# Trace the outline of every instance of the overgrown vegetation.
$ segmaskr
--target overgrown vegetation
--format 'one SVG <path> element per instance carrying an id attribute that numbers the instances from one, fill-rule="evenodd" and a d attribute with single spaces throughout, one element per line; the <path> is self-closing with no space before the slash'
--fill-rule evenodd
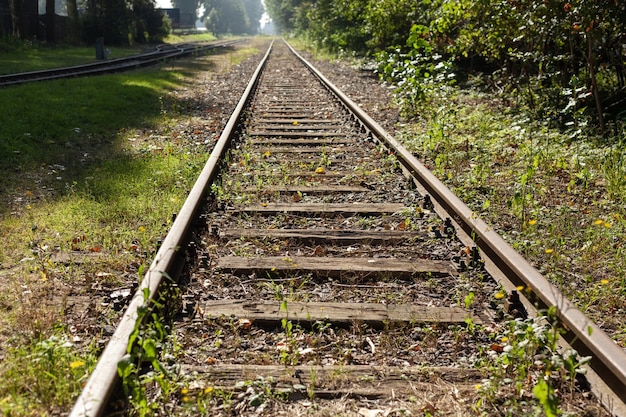
<path id="1" fill-rule="evenodd" d="M 3 241 L 0 260 L 0 414 L 16 416 L 62 414 L 73 404 L 107 337 L 107 329 L 115 324 L 124 301 L 116 293 L 126 290 L 129 295 L 140 278 L 139 270 L 148 263 L 169 226 L 173 214 L 178 211 L 205 160 L 211 141 L 210 131 L 194 127 L 194 118 L 185 109 L 197 107 L 196 99 L 174 98 L 173 91 L 188 84 L 189 78 L 214 68 L 218 57 L 168 63 L 166 70 L 157 68 L 116 75 L 54 81 L 0 90 L 0 106 L 5 115 L 0 126 L 0 196 L 0 235 Z M 250 48 L 229 56 L 221 66 L 233 65 L 257 50 Z"/>
<path id="2" fill-rule="evenodd" d="M 269 14 L 286 30 L 301 34 L 308 42 L 336 53 L 373 55 L 382 79 L 394 86 L 398 102 L 409 123 L 401 134 L 403 141 L 478 214 L 492 224 L 588 314 L 599 322 L 621 344 L 626 343 L 623 304 L 626 269 L 620 237 L 624 231 L 626 213 L 622 206 L 626 176 L 624 167 L 626 127 L 623 117 L 626 102 L 624 42 L 625 4 L 619 2 L 553 1 L 546 2 L 485 0 L 444 1 L 351 1 L 332 9 L 330 1 L 268 0 Z M 394 17 L 386 20 L 378 18 L 382 15 Z"/>
<path id="3" fill-rule="evenodd" d="M 355 54 L 372 57 L 382 79 L 394 87 L 397 100 L 408 122 L 400 134 L 402 142 L 478 214 L 494 226 L 519 251 L 622 346 L 626 346 L 626 330 L 624 245 L 620 242 L 626 225 L 624 207 L 626 115 L 626 59 L 623 48 L 626 23 L 626 6 L 623 2 L 571 1 L 511 1 L 489 0 L 381 1 L 353 0 L 333 9 L 331 0 L 311 2 L 306 0 L 267 0 L 268 9 L 284 30 L 301 35 L 308 43 L 343 56 Z M 489 365 L 512 373 L 483 384 L 477 411 L 487 404 L 511 415 L 542 412 L 548 416 L 562 414 L 554 391 L 564 392 L 554 377 L 557 367 L 561 382 L 574 381 L 578 364 L 585 361 L 572 352 L 557 352 L 546 327 L 536 322 L 513 321 L 499 348 L 507 348 Z M 535 376 L 522 380 L 527 370 L 518 366 L 537 366 Z M 533 401 L 518 401 L 522 391 L 533 393 Z M 536 355 L 547 360 L 533 364 Z"/>
<path id="4" fill-rule="evenodd" d="M 607 134 L 612 123 L 624 119 L 626 107 L 626 68 L 623 48 L 626 24 L 626 6 L 623 2 L 578 0 L 569 2 L 551 0 L 539 3 L 530 0 L 396 1 L 351 0 L 336 6 L 332 0 L 267 0 L 269 14 L 284 30 L 302 35 L 317 46 L 334 52 L 377 56 L 383 79 L 398 86 L 406 114 L 415 115 L 415 100 L 420 99 L 423 92 L 417 85 L 423 80 L 430 80 L 440 74 L 440 69 L 453 68 L 459 81 L 464 81 L 468 74 L 484 74 L 485 84 L 493 91 L 504 91 L 514 97 L 538 120 L 549 120 L 550 124 L 577 134 L 589 123 Z"/>

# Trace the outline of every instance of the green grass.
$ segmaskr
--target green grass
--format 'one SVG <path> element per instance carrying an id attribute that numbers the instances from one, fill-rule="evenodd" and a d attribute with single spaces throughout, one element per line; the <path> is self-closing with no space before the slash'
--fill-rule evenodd
<path id="1" fill-rule="evenodd" d="M 173 31 L 164 41 L 167 43 L 195 42 L 213 41 L 217 39 L 214 35 L 208 32 L 200 32 L 198 33 L 181 35 Z"/>
<path id="2" fill-rule="evenodd" d="M 95 45 L 82 46 L 64 45 L 48 45 L 35 42 L 20 41 L 3 38 L 0 42 L 0 75 L 42 70 L 97 62 Z M 114 59 L 137 54 L 147 50 L 154 49 L 154 45 L 113 46 L 109 44 L 104 46 L 109 52 L 108 59 Z M 215 36 L 209 33 L 202 33 L 183 35 L 173 33 L 163 41 L 167 43 L 200 42 L 216 40 Z"/>
<path id="3" fill-rule="evenodd" d="M 96 55 L 95 46 L 51 46 L 34 43 L 11 41 L 5 39 L 0 41 L 0 75 L 41 70 L 77 65 L 96 62 Z M 109 59 L 119 58 L 140 53 L 146 46 L 125 47 L 105 46 L 110 52 Z"/>
<path id="4" fill-rule="evenodd" d="M 172 95 L 176 88 L 188 86 L 189 77 L 215 69 L 215 59 L 230 66 L 257 50 L 253 48 L 234 52 L 235 57 L 214 57 L 213 61 L 193 59 L 172 62 L 163 70 L 158 67 L 121 74 L 54 81 L 0 89 L 0 111 L 3 115 L 0 136 L 0 290 L 0 415 L 22 416 L 64 414 L 75 398 L 101 347 L 90 343 L 102 336 L 90 334 L 88 329 L 97 323 L 115 323 L 119 312 L 95 302 L 93 316 L 85 316 L 86 322 L 67 323 L 69 312 L 85 303 L 81 298 L 100 300 L 102 293 L 94 292 L 92 285 L 108 288 L 128 287 L 140 279 L 139 269 L 148 264 L 171 224 L 172 214 L 178 211 L 208 156 L 207 145 L 198 137 L 176 126 L 193 126 L 194 118 L 185 110 L 198 105 Z M 65 252 L 99 255 L 96 260 L 67 264 L 52 261 L 52 255 Z"/>
<path id="5" fill-rule="evenodd" d="M 402 141 L 440 178 L 480 216 L 495 227 L 514 247 L 535 265 L 591 318 L 598 323 L 622 346 L 626 345 L 626 311 L 623 306 L 626 295 L 626 248 L 622 242 L 626 227 L 626 210 L 622 202 L 626 197 L 626 189 L 622 186 L 626 180 L 625 159 L 626 125 L 615 125 L 612 133 L 600 137 L 579 135 L 575 137 L 527 117 L 522 109 L 511 108 L 491 96 L 473 90 L 451 89 L 434 97 L 419 110 L 420 120 L 402 133 Z"/>
<path id="6" fill-rule="evenodd" d="M 3 379 L 0 383 L 0 391 L 2 395 L 0 399 L 0 410 L 3 415 L 11 416 L 28 415 L 41 415 L 42 409 L 57 410 L 68 409 L 72 404 L 73 393 L 79 390 L 86 381 L 97 359 L 93 345 L 78 352 L 73 344 L 62 329 L 56 329 L 49 337 L 32 340 L 26 344 L 12 348 L 8 352 L 8 357 L 12 359 L 3 366 Z"/>

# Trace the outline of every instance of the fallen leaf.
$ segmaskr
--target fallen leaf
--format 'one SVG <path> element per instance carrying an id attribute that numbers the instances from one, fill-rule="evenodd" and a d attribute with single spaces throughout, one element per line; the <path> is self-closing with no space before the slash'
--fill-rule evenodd
<path id="1" fill-rule="evenodd" d="M 503 346 L 499 345 L 500 344 L 493 343 L 491 346 L 491 350 L 496 352 L 498 353 L 502 353 L 503 351 Z"/>
<path id="2" fill-rule="evenodd" d="M 319 245 L 315 247 L 314 252 L 314 256 L 323 256 L 325 255 L 325 251 L 323 247 Z"/>
<path id="3" fill-rule="evenodd" d="M 239 326 L 246 330 L 250 328 L 252 324 L 252 321 L 248 319 L 244 318 L 240 318 L 238 322 Z"/>

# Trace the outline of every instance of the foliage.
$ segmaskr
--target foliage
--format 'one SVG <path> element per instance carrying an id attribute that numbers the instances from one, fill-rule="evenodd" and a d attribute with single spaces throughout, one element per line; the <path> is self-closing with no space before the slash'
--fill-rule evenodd
<path id="1" fill-rule="evenodd" d="M 573 0 L 569 2 L 550 0 L 539 2 L 531 0 L 442 0 L 400 1 L 351 0 L 346 2 L 293 0 L 267 0 L 269 16 L 285 31 L 302 35 L 317 46 L 333 52 L 355 52 L 365 55 L 377 55 L 385 69 L 383 75 L 386 80 L 392 72 L 396 84 L 403 82 L 415 85 L 415 75 L 406 67 L 423 68 L 426 62 L 415 60 L 424 45 L 415 46 L 411 39 L 415 37 L 415 27 L 421 28 L 419 36 L 429 44 L 430 52 L 455 67 L 454 71 L 460 75 L 483 73 L 490 74 L 491 86 L 518 96 L 521 104 L 537 119 L 547 119 L 554 125 L 574 133 L 587 126 L 596 126 L 603 130 L 609 127 L 607 121 L 624 118 L 626 106 L 626 66 L 623 45 L 626 40 L 626 3 L 614 1 Z M 424 98 L 424 88 L 410 88 L 400 90 L 407 114 L 413 114 L 415 104 Z"/>
<path id="2" fill-rule="evenodd" d="M 55 406 L 69 407 L 74 399 L 75 394 L 86 380 L 97 359 L 97 354 L 93 346 L 89 346 L 83 351 L 78 351 L 61 329 L 57 329 L 50 335 L 32 340 L 29 344 L 11 348 L 4 354 L 13 360 L 2 361 L 0 372 L 0 415 L 37 415 L 39 407 L 51 408 Z"/>
<path id="3" fill-rule="evenodd" d="M 84 30 L 83 39 L 92 45 L 98 37 L 103 37 L 106 44 L 121 45 L 137 42 L 141 43 L 161 41 L 169 32 L 163 13 L 157 10 L 155 0 L 133 0 L 129 2 L 122 0 L 112 0 L 104 2 L 96 0 L 87 0 L 85 11 L 82 18 Z"/>
<path id="4" fill-rule="evenodd" d="M 438 89 L 445 85 L 453 83 L 455 75 L 452 71 L 452 62 L 444 59 L 441 55 L 434 52 L 432 44 L 427 40 L 428 28 L 415 24 L 411 29 L 411 34 L 407 41 L 409 51 L 405 53 L 399 48 L 377 54 L 378 67 L 377 71 L 382 79 L 395 85 L 395 91 L 405 112 L 409 112 L 417 108 L 417 101 L 425 100 L 429 90 Z"/>
<path id="5" fill-rule="evenodd" d="M 231 34 L 239 35 L 247 33 L 250 27 L 250 20 L 248 17 L 242 0 L 210 0 L 206 2 L 204 19 L 207 29 L 217 36 L 230 33 Z"/>
<path id="6" fill-rule="evenodd" d="M 605 138 L 580 134 L 575 136 L 551 126 L 548 120 L 533 121 L 524 113 L 508 107 L 506 101 L 487 93 L 471 89 L 448 88 L 431 92 L 427 102 L 421 102 L 418 108 L 419 117 L 412 128 L 405 128 L 399 139 L 478 215 L 489 223 L 542 273 L 595 322 L 602 322 L 604 329 L 621 344 L 626 342 L 626 333 L 623 298 L 626 294 L 626 264 L 623 260 L 624 246 L 619 242 L 626 226 L 626 212 L 622 203 L 626 197 L 624 182 L 626 177 L 624 144 L 625 130 L 623 124 L 617 124 L 611 135 L 616 138 L 614 143 Z M 470 83 L 480 83 L 471 78 Z"/>
<path id="7" fill-rule="evenodd" d="M 523 392 L 532 392 L 534 397 L 540 404 L 546 416 L 551 417 L 560 415 L 558 399 L 555 393 L 557 389 L 562 392 L 575 390 L 576 376 L 585 372 L 583 366 L 590 361 L 591 357 L 580 357 L 577 352 L 570 348 L 560 351 L 558 347 L 559 330 L 543 322 L 545 317 L 510 320 L 501 331 L 493 335 L 494 341 L 488 351 L 488 360 L 481 365 L 490 367 L 490 378 L 483 381 L 477 388 L 481 397 L 476 405 L 481 408 L 490 403 L 508 415 L 525 415 L 531 407 L 524 398 Z"/>

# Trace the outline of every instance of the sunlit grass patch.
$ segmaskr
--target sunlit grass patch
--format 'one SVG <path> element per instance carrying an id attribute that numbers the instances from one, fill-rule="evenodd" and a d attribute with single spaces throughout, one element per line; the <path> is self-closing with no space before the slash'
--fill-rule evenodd
<path id="1" fill-rule="evenodd" d="M 532 121 L 521 112 L 491 97 L 475 91 L 457 89 L 444 91 L 423 105 L 418 119 L 403 132 L 402 140 L 425 164 L 483 218 L 496 227 L 512 246 L 523 254 L 595 320 L 601 323 L 621 343 L 626 345 L 621 323 L 626 322 L 625 289 L 610 278 L 626 276 L 625 248 L 621 238 L 624 234 L 626 209 L 621 202 L 626 198 L 626 188 L 620 185 L 625 181 L 623 139 L 626 134 L 626 126 L 615 126 L 613 138 L 579 137 L 573 138 L 548 125 Z M 593 289 L 593 297 L 587 293 Z"/>
<path id="2" fill-rule="evenodd" d="M 0 132 L 0 236 L 2 243 L 0 260 L 0 414 L 18 416 L 65 414 L 78 393 L 100 345 L 92 348 L 89 342 L 107 338 L 99 333 L 104 323 L 114 324 L 120 312 L 113 307 L 109 296 L 113 290 L 135 286 L 171 225 L 173 214 L 178 212 L 206 160 L 212 141 L 196 118 L 186 112 L 187 108 L 197 109 L 198 102 L 173 94 L 175 89 L 188 87 L 192 77 L 214 70 L 218 59 L 227 68 L 229 62 L 242 60 L 256 50 L 251 47 L 232 56 L 183 60 L 165 64 L 165 72 L 157 67 L 115 75 L 55 81 L 0 90 L 0 111 L 4 112 Z M 55 387 L 46 378 L 33 382 L 34 375 L 45 372 L 46 361 L 38 359 L 43 345 L 53 355 Z M 86 323 L 73 321 L 74 327 L 67 325 L 67 320 L 76 320 L 81 310 L 86 309 Z M 21 367 L 25 374 L 23 378 L 18 372 Z"/>
<path id="3" fill-rule="evenodd" d="M 9 74 L 78 65 L 96 62 L 96 53 L 95 46 L 54 46 L 25 41 L 20 41 L 5 39 L 0 39 L 0 74 Z M 119 58 L 140 53 L 142 46 L 129 47 L 105 46 L 110 51 L 109 59 Z"/>
<path id="4" fill-rule="evenodd" d="M 34 339 L 25 345 L 10 347 L 6 353 L 12 360 L 4 360 L 0 366 L 0 414 L 9 416 L 32 415 L 41 415 L 42 411 L 47 409 L 51 410 L 70 407 L 74 398 L 74 394 L 86 381 L 91 370 L 95 364 L 97 358 L 93 343 L 84 349 L 77 351 L 73 342 L 60 329 L 47 337 Z"/>

